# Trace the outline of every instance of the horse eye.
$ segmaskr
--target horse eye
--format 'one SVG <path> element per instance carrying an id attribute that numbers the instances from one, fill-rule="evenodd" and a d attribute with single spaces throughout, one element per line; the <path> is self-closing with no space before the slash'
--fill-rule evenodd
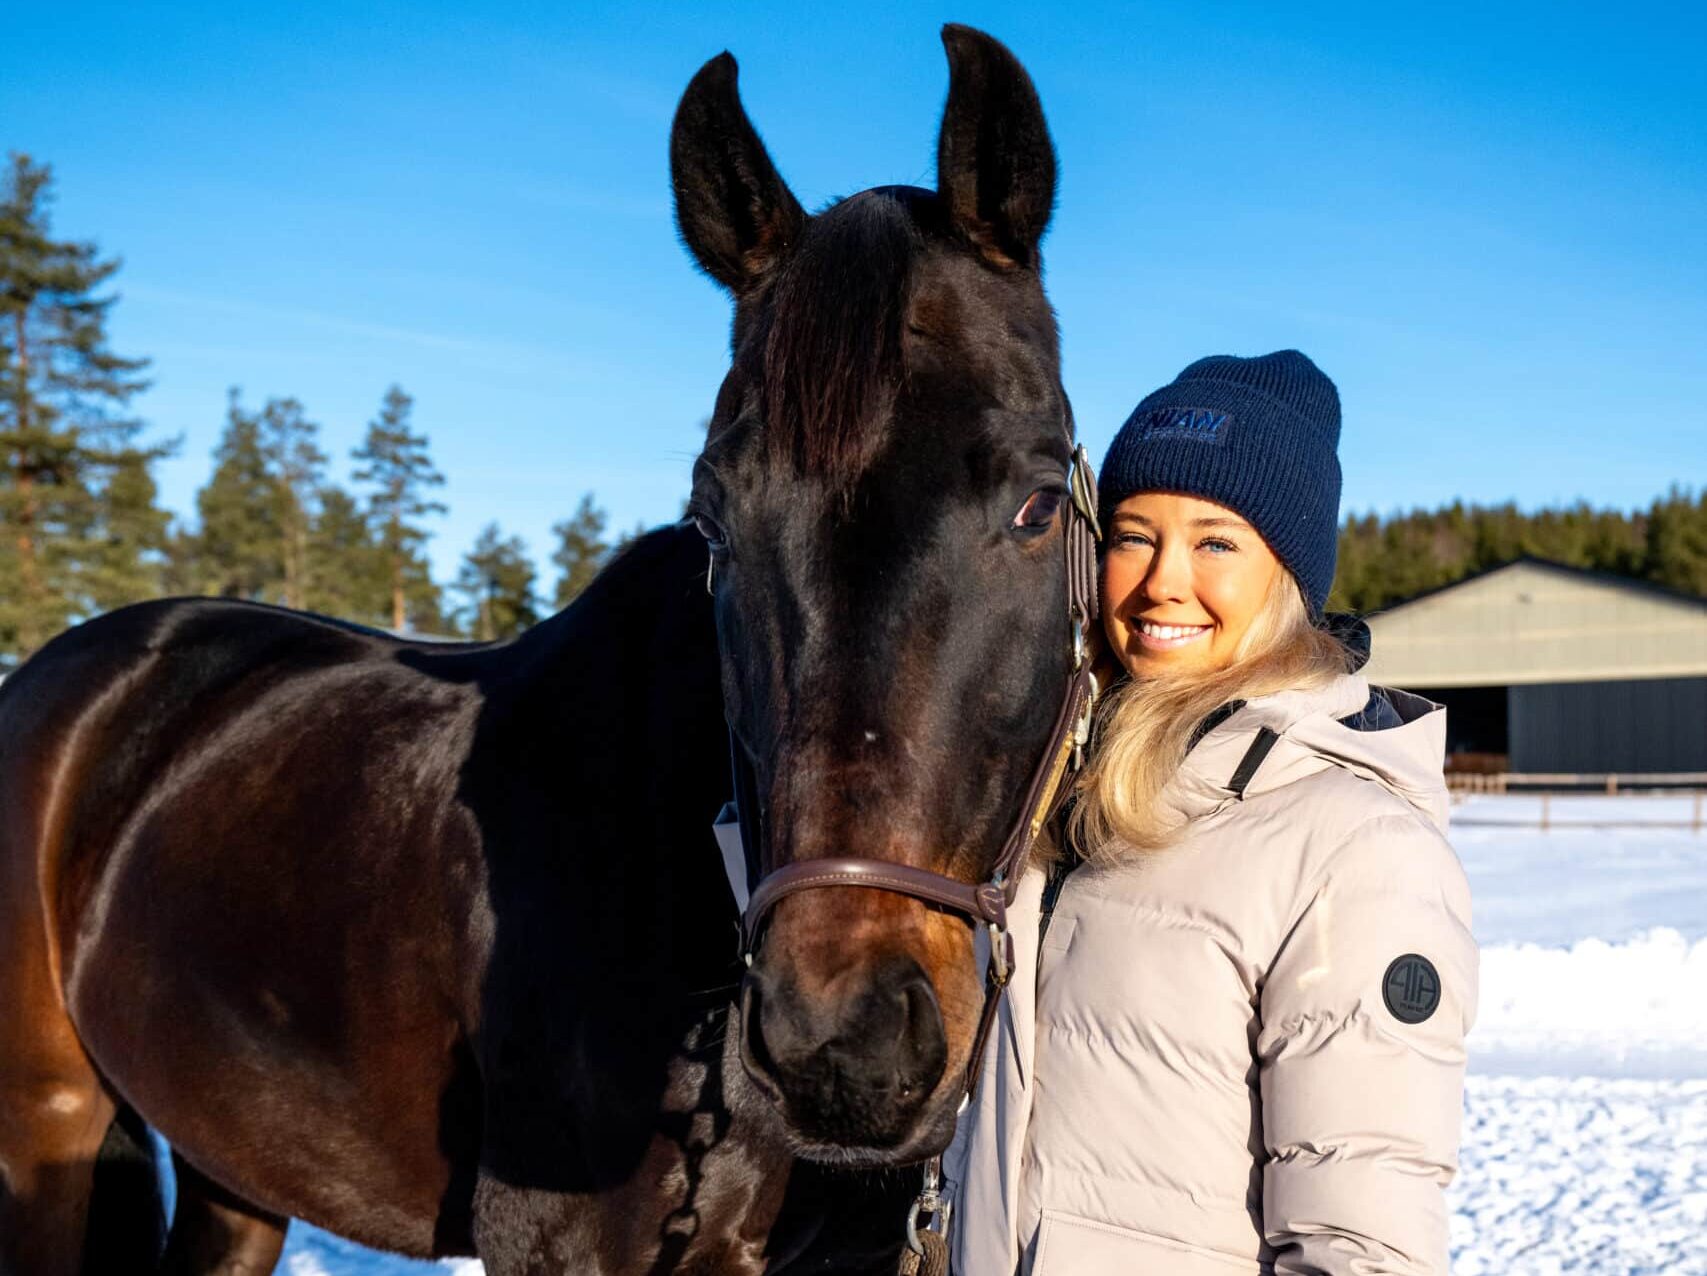
<path id="1" fill-rule="evenodd" d="M 695 514 L 692 519 L 697 529 L 714 553 L 719 553 L 726 549 L 726 534 L 718 524 L 705 515 Z"/>
<path id="2" fill-rule="evenodd" d="M 1052 523 L 1065 498 L 1065 493 L 1058 488 L 1050 487 L 1036 490 L 1027 499 L 1012 521 L 1012 528 L 1023 530 L 1041 530 Z"/>

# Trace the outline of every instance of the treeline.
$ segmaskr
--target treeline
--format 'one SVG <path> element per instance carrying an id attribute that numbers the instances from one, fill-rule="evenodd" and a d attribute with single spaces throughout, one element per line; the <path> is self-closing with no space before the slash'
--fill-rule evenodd
<path id="1" fill-rule="evenodd" d="M 318 425 L 294 398 L 272 398 L 252 409 L 233 389 L 210 477 L 197 495 L 194 524 L 181 523 L 159 505 L 153 466 L 178 448 L 177 440 L 148 439 L 128 405 L 147 385 L 148 360 L 114 353 L 106 332 L 114 297 L 98 295 L 119 266 L 91 244 L 53 238 L 50 222 L 52 171 L 22 155 L 11 156 L 0 196 L 0 671 L 26 657 L 63 627 L 126 603 L 173 594 L 205 594 L 277 603 L 401 630 L 484 639 L 509 637 L 574 597 L 617 546 L 605 541 L 606 517 L 589 496 L 554 529 L 557 581 L 545 600 L 525 544 L 491 523 L 462 558 L 448 594 L 431 577 L 424 552 L 432 518 L 446 511 L 432 493 L 445 482 L 411 421 L 412 399 L 400 386 L 387 390 L 343 483 L 330 481 Z"/>
<path id="2" fill-rule="evenodd" d="M 342 482 L 331 481 L 318 425 L 294 398 L 272 398 L 253 408 L 233 389 L 210 476 L 196 495 L 194 523 L 181 523 L 159 505 L 153 467 L 179 444 L 147 437 L 128 405 L 146 386 L 147 359 L 118 355 L 108 344 L 106 321 L 115 299 L 98 293 L 119 267 L 92 244 L 54 239 L 50 228 L 51 171 L 14 154 L 0 190 L 0 672 L 67 626 L 126 603 L 173 594 L 205 594 L 272 602 L 399 630 L 482 639 L 508 638 L 571 601 L 628 536 L 606 541 L 607 519 L 590 494 L 553 531 L 556 581 L 546 598 L 526 545 L 491 522 L 463 556 L 448 591 L 431 577 L 424 551 L 433 518 L 446 510 L 433 494 L 445 483 L 412 419 L 412 398 L 398 385 L 386 391 Z M 1366 613 L 1527 554 L 1629 576 L 1707 597 L 1707 495 L 1675 489 L 1644 511 L 1628 514 L 1579 506 L 1524 515 L 1513 506 L 1453 506 L 1390 517 L 1351 517 L 1341 530 L 1339 568 L 1330 607 Z"/>
<path id="3" fill-rule="evenodd" d="M 615 548 L 603 538 L 607 517 L 588 494 L 573 515 L 555 525 L 558 577 L 552 598 L 542 600 L 531 557 L 524 542 L 489 523 L 463 557 L 448 597 L 431 575 L 423 548 L 430 535 L 426 520 L 447 510 L 431 493 L 445 481 L 430 459 L 427 438 L 412 431 L 410 396 L 395 385 L 387 391 L 361 445 L 352 452 L 348 486 L 326 480 L 327 457 L 318 446 L 319 428 L 294 398 L 276 398 L 251 411 L 232 390 L 212 475 L 196 496 L 197 525 L 173 529 L 158 547 L 159 586 L 165 593 L 214 595 L 271 602 L 401 631 L 482 639 L 509 638 L 574 598 Z"/>
<path id="4" fill-rule="evenodd" d="M 1340 531 L 1338 567 L 1330 609 L 1367 613 L 1524 556 L 1535 556 L 1574 566 L 1641 579 L 1685 593 L 1707 597 L 1707 493 L 1675 488 L 1645 510 L 1632 513 L 1592 508 L 1586 504 L 1525 515 L 1512 504 L 1484 507 L 1455 502 L 1445 508 L 1386 517 L 1372 515 L 1348 518 Z"/>

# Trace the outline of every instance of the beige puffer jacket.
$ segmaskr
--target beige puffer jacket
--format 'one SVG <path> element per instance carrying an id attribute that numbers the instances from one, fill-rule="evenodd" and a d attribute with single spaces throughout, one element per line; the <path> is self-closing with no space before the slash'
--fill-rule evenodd
<path id="1" fill-rule="evenodd" d="M 1064 882 L 1038 951 L 1042 873 L 1028 874 L 1012 917 L 1019 964 L 971 1105 L 944 1164 L 953 1200 L 953 1268 L 964 1276 L 1228 1276 L 1232 1273 L 1415 1274 L 1447 1271 L 1446 1187 L 1456 1168 L 1467 1033 L 1475 1012 L 1477 965 L 1466 879 L 1445 837 L 1444 709 L 1399 692 L 1372 694 L 1362 677 L 1346 676 L 1324 689 L 1256 699 L 1210 731 L 1191 752 L 1166 797 L 1190 821 L 1175 847 L 1125 857 L 1116 868 L 1077 868 Z"/>

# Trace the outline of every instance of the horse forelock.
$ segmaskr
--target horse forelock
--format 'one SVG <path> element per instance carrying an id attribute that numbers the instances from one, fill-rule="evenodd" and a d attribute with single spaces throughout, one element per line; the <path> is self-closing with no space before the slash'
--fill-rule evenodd
<path id="1" fill-rule="evenodd" d="M 880 188 L 846 198 L 817 216 L 775 287 L 764 347 L 763 402 L 771 452 L 834 489 L 846 489 L 879 449 L 893 402 L 904 376 L 903 333 L 914 264 L 923 241 L 909 204 L 932 195 L 903 188 Z"/>

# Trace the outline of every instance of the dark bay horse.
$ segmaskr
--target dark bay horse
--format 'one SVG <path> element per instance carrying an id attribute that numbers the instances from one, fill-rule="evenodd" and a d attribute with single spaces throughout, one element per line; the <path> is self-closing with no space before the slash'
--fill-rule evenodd
<path id="1" fill-rule="evenodd" d="M 162 1266 L 175 1272 L 268 1271 L 292 1215 L 369 1244 L 417 1255 L 479 1252 L 490 1274 L 893 1270 L 916 1175 L 877 1168 L 917 1163 L 947 1142 L 983 990 L 966 921 L 903 896 L 865 889 L 802 892 L 777 906 L 752 969 L 738 962 L 736 913 L 707 825 L 730 791 L 729 729 L 757 775 L 768 864 L 853 852 L 978 881 L 1018 813 L 1070 668 L 1061 550 L 1068 413 L 1036 250 L 1053 202 L 1054 159 L 1034 90 L 1019 63 L 987 36 L 952 26 L 937 190 L 868 190 L 808 217 L 783 185 L 739 103 L 731 58 L 709 62 L 683 96 L 671 142 L 678 220 L 691 252 L 734 296 L 733 358 L 694 477 L 693 523 L 643 537 L 567 610 L 508 645 L 435 647 L 248 603 L 187 599 L 130 607 L 61 635 L 0 688 L 0 1276 L 152 1271 L 162 1245 L 141 1120 L 172 1144 L 181 1194 Z"/>

